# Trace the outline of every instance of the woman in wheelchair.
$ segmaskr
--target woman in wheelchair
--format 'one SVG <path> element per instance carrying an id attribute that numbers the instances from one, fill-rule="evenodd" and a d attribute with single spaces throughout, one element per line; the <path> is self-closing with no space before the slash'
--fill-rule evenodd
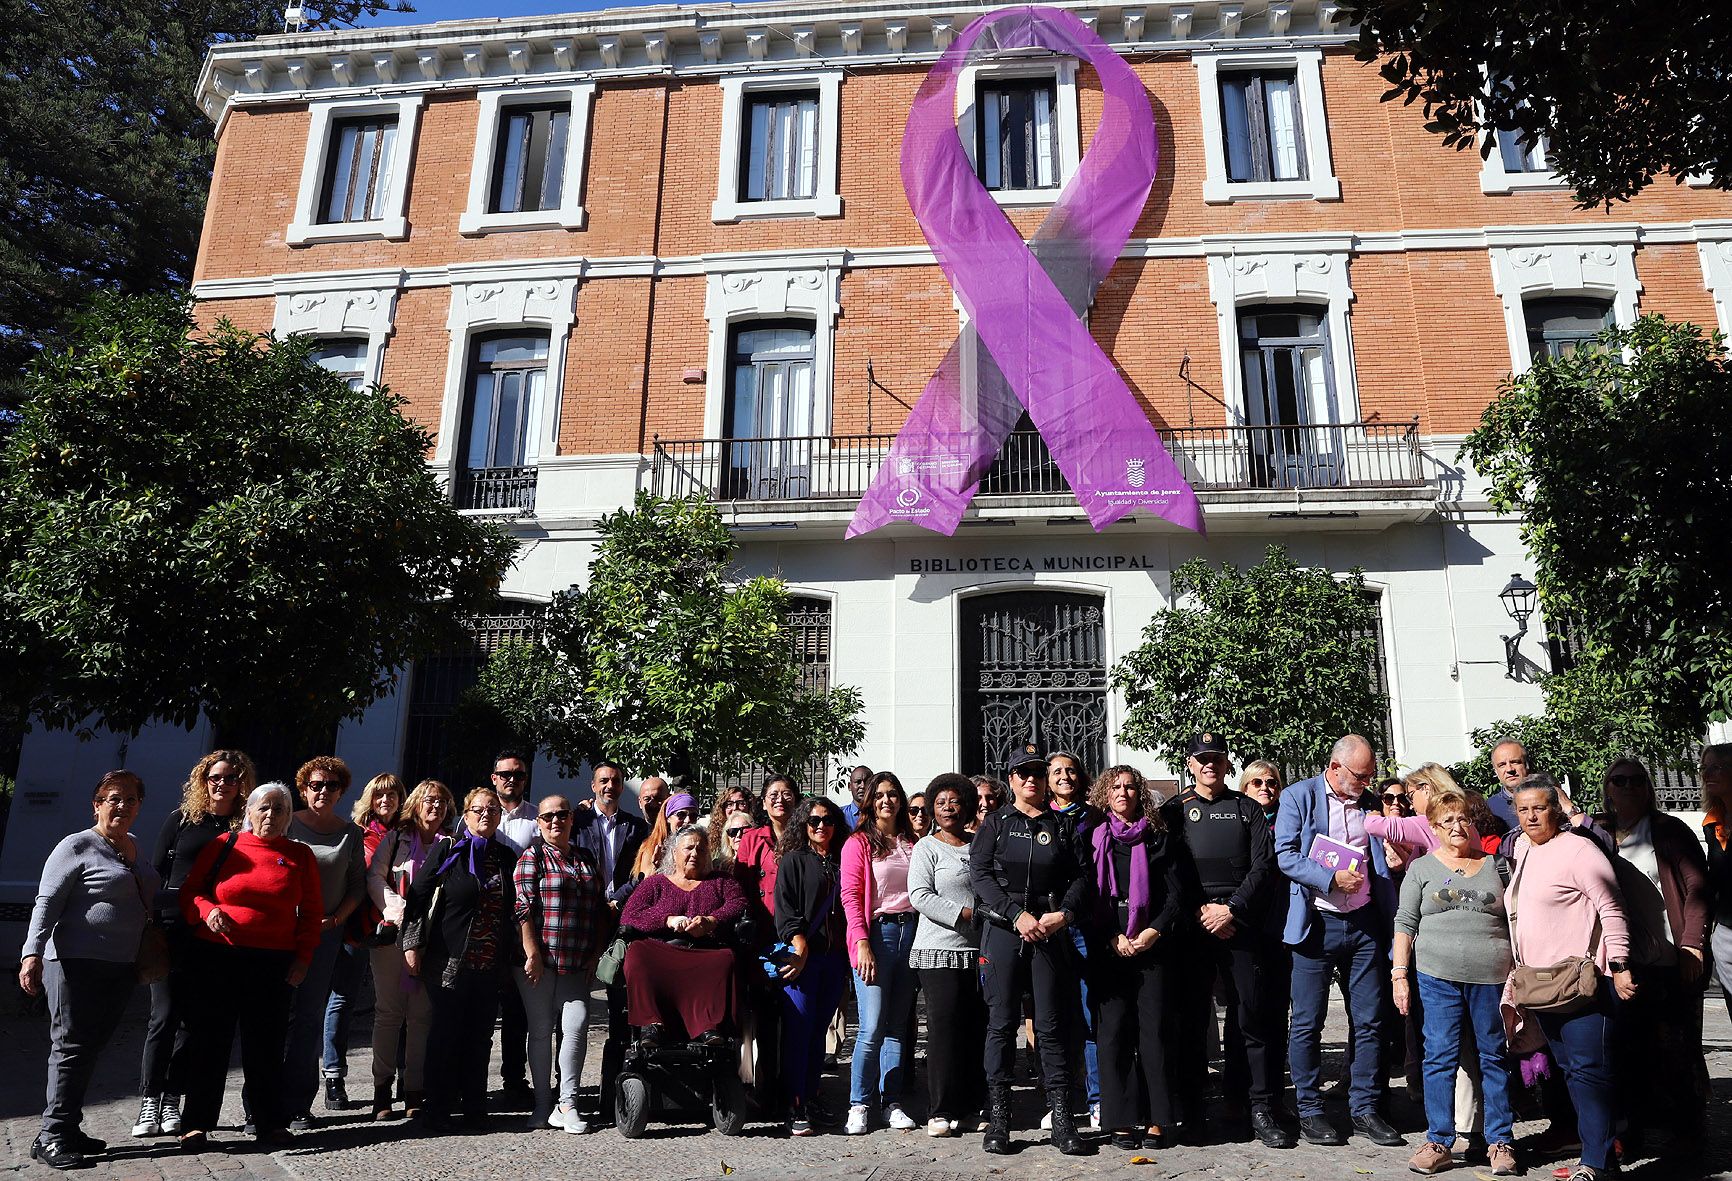
<path id="1" fill-rule="evenodd" d="M 678 830 L 666 844 L 658 872 L 642 880 L 621 913 L 620 932 L 629 942 L 624 963 L 629 1023 L 641 1030 L 641 1041 L 647 1049 L 684 1040 L 717 1047 L 737 1032 L 742 978 L 734 950 L 735 927 L 747 910 L 744 893 L 732 875 L 711 873 L 709 844 L 700 828 L 690 824 Z"/>

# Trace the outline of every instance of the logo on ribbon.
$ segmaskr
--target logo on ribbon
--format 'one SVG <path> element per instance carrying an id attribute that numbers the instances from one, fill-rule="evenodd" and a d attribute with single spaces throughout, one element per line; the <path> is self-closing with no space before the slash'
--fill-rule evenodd
<path id="1" fill-rule="evenodd" d="M 1093 527 L 1098 530 L 1134 511 L 1147 511 L 1191 530 L 1203 530 L 1200 506 L 1136 397 L 1080 317 L 1137 224 L 1155 176 L 1157 154 L 1153 116 L 1142 84 L 1124 60 L 1074 15 L 1048 7 L 1016 7 L 985 14 L 970 24 L 936 62 L 912 102 L 902 147 L 901 170 L 911 209 L 969 319 L 922 393 L 851 521 L 849 537 L 900 521 L 951 535 L 1025 408 Z M 1082 59 L 1094 68 L 1102 84 L 1102 115 L 1090 147 L 1038 231 L 1026 243 L 976 175 L 956 126 L 956 90 L 962 69 L 1001 52 L 1040 50 Z"/>

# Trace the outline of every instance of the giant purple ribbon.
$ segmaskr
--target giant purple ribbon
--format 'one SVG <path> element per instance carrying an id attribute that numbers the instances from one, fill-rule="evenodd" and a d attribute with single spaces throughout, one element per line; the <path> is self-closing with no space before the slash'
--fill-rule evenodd
<path id="1" fill-rule="evenodd" d="M 1146 92 L 1124 60 L 1073 15 L 1051 7 L 1015 7 L 984 14 L 969 25 L 935 63 L 912 103 L 902 148 L 901 170 L 911 209 L 968 316 L 968 323 L 933 374 L 849 524 L 849 537 L 900 522 L 951 535 L 1025 407 L 1096 531 L 1134 511 L 1148 511 L 1191 530 L 1203 530 L 1200 506 L 1137 400 L 1080 317 L 1135 226 L 1151 189 L 1157 158 L 1154 124 Z M 1032 240 L 1025 242 L 976 175 L 958 133 L 954 107 L 958 78 L 965 65 L 998 51 L 1031 49 L 1070 55 L 1092 64 L 1102 83 L 1104 104 L 1100 123 L 1087 152 Z"/>

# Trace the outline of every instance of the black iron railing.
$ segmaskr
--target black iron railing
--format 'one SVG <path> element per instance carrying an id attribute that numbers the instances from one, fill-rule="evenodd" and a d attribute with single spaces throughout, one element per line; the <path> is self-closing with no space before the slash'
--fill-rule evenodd
<path id="1" fill-rule="evenodd" d="M 1348 423 L 1285 427 L 1245 426 L 1167 428 L 1160 431 L 1162 442 L 1197 491 L 1359 489 L 1419 489 L 1426 483 L 1421 462 L 1417 420 L 1403 423 Z M 726 501 L 856 501 L 866 492 L 895 439 L 894 434 L 653 441 L 652 488 L 657 495 L 675 497 L 699 494 Z M 1015 431 L 981 482 L 980 495 L 988 497 L 1066 495 L 1071 491 L 1038 432 Z"/>
<path id="2" fill-rule="evenodd" d="M 520 510 L 528 513 L 534 509 L 537 480 L 537 467 L 523 466 L 462 469 L 458 474 L 456 486 L 456 507 L 460 509 L 498 511 Z"/>

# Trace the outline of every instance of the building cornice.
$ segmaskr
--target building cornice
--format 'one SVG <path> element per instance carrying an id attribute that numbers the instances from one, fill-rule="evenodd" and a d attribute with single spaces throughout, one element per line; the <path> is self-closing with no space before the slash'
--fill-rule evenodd
<path id="1" fill-rule="evenodd" d="M 440 288 L 454 283 L 514 279 L 574 278 L 586 281 L 613 278 L 696 276 L 730 271 L 778 269 L 794 263 L 810 267 L 815 261 L 839 269 L 935 266 L 933 251 L 922 244 L 873 247 L 737 251 L 685 256 L 571 256 L 556 258 L 526 258 L 417 267 L 304 272 L 200 280 L 191 289 L 199 300 L 237 299 L 357 287 Z M 1121 259 L 1204 258 L 1238 254 L 1343 253 L 1353 255 L 1565 245 L 1654 245 L 1732 241 L 1732 221 L 1717 219 L 1678 223 L 1603 223 L 1587 225 L 1515 225 L 1359 233 L 1336 231 L 1131 239 L 1120 252 Z"/>
<path id="2" fill-rule="evenodd" d="M 973 18 L 1000 6 L 992 3 L 944 4 L 905 0 L 824 5 L 795 0 L 752 3 L 642 6 L 563 15 L 465 20 L 414 26 L 281 34 L 214 46 L 206 57 L 195 92 L 201 108 L 219 128 L 234 106 L 512 85 L 661 77 L 699 77 L 745 70 L 810 69 L 821 64 L 849 68 L 931 63 Z M 1054 5 L 1072 11 L 1119 51 L 1133 56 L 1207 49 L 1345 45 L 1353 33 L 1333 0 L 1272 0 L 1260 5 L 1234 0 L 1158 0 L 1133 6 L 1104 6 L 1076 0 L 1051 0 Z"/>

